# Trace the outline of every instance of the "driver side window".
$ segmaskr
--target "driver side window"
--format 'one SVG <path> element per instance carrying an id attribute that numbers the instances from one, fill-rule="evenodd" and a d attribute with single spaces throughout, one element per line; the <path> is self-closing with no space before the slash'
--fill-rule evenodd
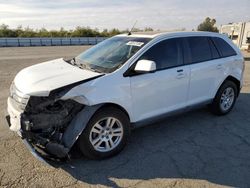
<path id="1" fill-rule="evenodd" d="M 168 39 L 164 41 L 162 41 L 156 44 L 143 54 L 140 58 L 140 60 L 144 59 L 145 60 L 150 60 L 155 62 L 156 64 L 156 69 L 159 70 L 174 67 L 178 66 L 183 64 L 183 60 L 181 46 L 181 39 L 177 38 L 172 38 L 174 39 Z"/>

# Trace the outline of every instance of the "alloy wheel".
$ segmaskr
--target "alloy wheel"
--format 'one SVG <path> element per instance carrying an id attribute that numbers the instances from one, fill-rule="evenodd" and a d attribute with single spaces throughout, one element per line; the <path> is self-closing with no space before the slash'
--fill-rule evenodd
<path id="1" fill-rule="evenodd" d="M 105 152 L 111 151 L 112 150 L 118 146 L 122 139 L 123 135 L 123 127 L 120 121 L 117 119 L 113 117 L 107 117 L 100 120 L 96 123 L 95 123 L 90 132 L 89 138 L 90 142 L 96 151 Z"/>

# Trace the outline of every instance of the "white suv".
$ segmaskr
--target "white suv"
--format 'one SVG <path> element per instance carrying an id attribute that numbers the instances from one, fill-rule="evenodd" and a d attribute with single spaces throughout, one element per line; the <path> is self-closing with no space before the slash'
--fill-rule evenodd
<path id="1" fill-rule="evenodd" d="M 194 106 L 208 104 L 213 112 L 218 115 L 227 114 L 233 107 L 242 86 L 242 80 L 244 68 L 244 60 L 239 49 L 224 35 L 206 32 L 177 32 L 154 35 L 146 35 L 124 34 L 113 37 L 102 42 L 70 60 L 58 59 L 28 67 L 19 72 L 12 83 L 8 100 L 8 115 L 7 119 L 11 130 L 17 131 L 34 155 L 41 159 L 45 157 L 52 158 L 65 158 L 76 141 L 84 155 L 93 159 L 100 159 L 114 155 L 123 149 L 129 136 L 131 128 L 174 113 L 189 109 Z"/>

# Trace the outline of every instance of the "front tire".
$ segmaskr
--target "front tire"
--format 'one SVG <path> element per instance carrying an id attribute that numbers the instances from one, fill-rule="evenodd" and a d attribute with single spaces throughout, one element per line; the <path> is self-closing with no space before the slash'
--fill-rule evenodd
<path id="1" fill-rule="evenodd" d="M 224 82 L 218 91 L 211 105 L 211 112 L 217 115 L 224 115 L 230 112 L 232 109 L 236 101 L 237 97 L 237 93 L 238 93 L 236 84 L 233 82 L 228 80 Z"/>
<path id="2" fill-rule="evenodd" d="M 130 132 L 130 124 L 128 116 L 124 112 L 117 108 L 111 107 L 106 107 L 98 110 L 90 120 L 82 134 L 80 136 L 78 142 L 79 147 L 81 151 L 87 158 L 94 159 L 102 159 L 113 156 L 119 153 L 125 146 L 127 142 Z"/>

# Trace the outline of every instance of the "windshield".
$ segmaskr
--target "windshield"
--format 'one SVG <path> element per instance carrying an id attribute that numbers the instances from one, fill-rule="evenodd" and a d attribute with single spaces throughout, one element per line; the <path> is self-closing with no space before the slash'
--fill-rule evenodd
<path id="1" fill-rule="evenodd" d="M 87 50 L 79 55 L 74 59 L 74 63 L 80 67 L 83 68 L 92 70 L 97 72 L 101 72 L 108 73 L 112 72 L 118 68 L 122 65 L 140 49 L 151 39 L 149 38 L 133 37 L 129 37 L 117 36 L 106 40 Z"/>

